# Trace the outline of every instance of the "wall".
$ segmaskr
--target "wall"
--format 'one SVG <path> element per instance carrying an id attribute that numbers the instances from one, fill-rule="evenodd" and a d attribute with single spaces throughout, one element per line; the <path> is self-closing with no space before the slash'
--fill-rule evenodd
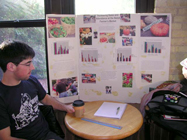
<path id="1" fill-rule="evenodd" d="M 178 81 L 182 79 L 183 79 L 182 71 L 181 70 L 182 68 L 179 63 L 184 59 L 187 58 L 187 0 L 155 0 L 155 13 L 171 13 L 172 15 L 172 27 L 171 46 L 170 65 L 169 80 L 173 80 Z"/>

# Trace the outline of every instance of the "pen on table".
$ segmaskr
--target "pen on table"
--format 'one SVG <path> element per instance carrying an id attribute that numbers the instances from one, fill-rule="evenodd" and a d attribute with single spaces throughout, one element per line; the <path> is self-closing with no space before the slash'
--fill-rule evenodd
<path id="1" fill-rule="evenodd" d="M 116 112 L 116 116 L 117 115 L 120 109 L 120 107 L 118 107 Z"/>

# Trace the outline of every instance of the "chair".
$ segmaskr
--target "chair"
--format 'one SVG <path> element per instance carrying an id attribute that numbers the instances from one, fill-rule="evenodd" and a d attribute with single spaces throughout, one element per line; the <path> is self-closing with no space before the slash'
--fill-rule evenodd
<path id="1" fill-rule="evenodd" d="M 52 106 L 50 105 L 39 105 L 39 108 L 42 113 L 43 114 L 45 118 L 48 123 L 49 127 L 50 130 L 55 133 L 59 136 L 64 139 L 65 135 L 61 128 L 60 124 L 59 123 L 56 118 L 55 113 Z"/>

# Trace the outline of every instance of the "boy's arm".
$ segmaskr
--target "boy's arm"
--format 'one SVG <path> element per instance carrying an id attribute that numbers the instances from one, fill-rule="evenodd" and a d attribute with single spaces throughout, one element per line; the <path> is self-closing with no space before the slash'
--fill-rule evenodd
<path id="1" fill-rule="evenodd" d="M 69 105 L 64 104 L 60 102 L 54 98 L 47 94 L 46 95 L 42 101 L 41 99 L 41 103 L 43 103 L 45 105 L 52 105 L 54 109 L 68 112 L 69 113 L 73 113 L 74 111 L 74 110 L 71 104 Z"/>
<path id="2" fill-rule="evenodd" d="M 0 140 L 25 140 L 23 139 L 13 137 L 11 137 L 11 134 L 10 127 L 7 127 L 1 130 L 0 131 Z"/>

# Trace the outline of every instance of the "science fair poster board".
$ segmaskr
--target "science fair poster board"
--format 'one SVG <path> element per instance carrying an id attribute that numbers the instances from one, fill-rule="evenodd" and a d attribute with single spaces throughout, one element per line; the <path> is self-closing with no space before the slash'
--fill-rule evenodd
<path id="1" fill-rule="evenodd" d="M 169 79 L 170 46 L 171 38 L 171 14 L 149 14 L 119 14 L 97 15 L 70 15 L 50 14 L 46 16 L 47 30 L 48 62 L 49 68 L 50 90 L 51 95 L 60 101 L 66 103 L 74 101 L 76 99 L 81 99 L 85 101 L 104 100 L 109 100 L 130 103 L 140 103 L 142 96 L 149 92 L 149 87 L 155 87 L 159 84 Z M 64 83 L 67 87 L 63 87 Z"/>

